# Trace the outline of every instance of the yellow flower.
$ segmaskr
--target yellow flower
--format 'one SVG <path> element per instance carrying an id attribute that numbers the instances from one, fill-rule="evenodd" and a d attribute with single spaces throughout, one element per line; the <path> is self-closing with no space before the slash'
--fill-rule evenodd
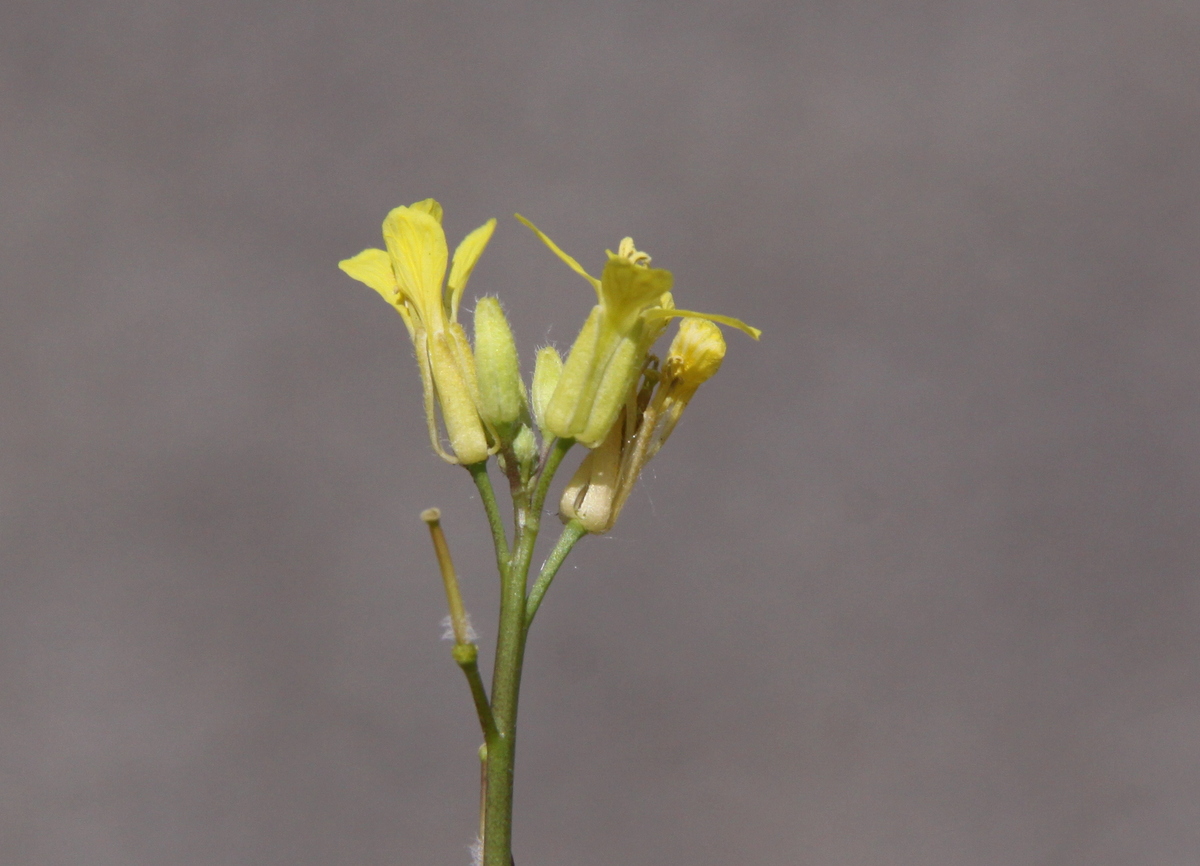
<path id="1" fill-rule="evenodd" d="M 685 317 L 659 371 L 646 371 L 642 387 L 628 398 L 618 419 L 600 445 L 589 453 L 565 489 L 560 504 L 560 513 L 565 520 L 577 519 L 589 532 L 601 534 L 611 529 L 645 465 L 659 450 L 673 431 L 684 409 L 701 384 L 717 372 L 724 358 L 726 347 L 719 328 L 710 322 L 696 317 Z"/>
<path id="2" fill-rule="evenodd" d="M 636 249 L 631 238 L 623 239 L 616 254 L 610 252 L 600 280 L 589 275 L 575 259 L 568 255 L 534 225 L 518 214 L 516 218 L 531 229 L 556 255 L 594 287 L 599 303 L 593 308 L 570 351 L 557 384 L 543 414 L 547 431 L 560 438 L 573 438 L 590 449 L 598 447 L 609 433 L 648 357 L 649 350 L 672 316 L 686 316 L 707 319 L 739 328 L 758 340 L 761 331 L 733 318 L 675 309 L 671 292 L 673 277 L 669 271 L 649 267 L 650 257 Z"/>
<path id="3" fill-rule="evenodd" d="M 368 249 L 338 264 L 344 272 L 379 292 L 400 314 L 412 339 L 421 375 L 429 435 L 435 451 L 448 462 L 470 464 L 486 460 L 490 452 L 487 428 L 479 414 L 479 391 L 471 346 L 457 318 L 459 303 L 468 280 L 496 225 L 494 218 L 466 236 L 454 253 L 449 278 L 444 287 L 448 250 L 442 221 L 442 207 L 434 199 L 428 199 L 392 210 L 382 224 L 386 250 Z M 442 449 L 434 405 L 439 406 L 453 455 Z"/>

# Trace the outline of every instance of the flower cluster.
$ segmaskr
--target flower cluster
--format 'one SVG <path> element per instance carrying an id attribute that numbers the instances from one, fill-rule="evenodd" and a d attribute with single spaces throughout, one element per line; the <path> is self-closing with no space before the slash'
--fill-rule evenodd
<path id="1" fill-rule="evenodd" d="M 598 298 L 564 360 L 552 346 L 539 349 L 530 388 L 522 380 L 513 335 L 497 299 L 485 297 L 475 306 L 473 347 L 456 316 L 469 277 L 495 229 L 494 218 L 466 236 L 453 255 L 447 280 L 447 247 L 440 204 L 429 199 L 391 211 L 382 224 L 386 250 L 369 249 L 339 264 L 344 272 L 378 291 L 399 312 L 412 339 L 421 376 L 428 430 L 434 450 L 448 462 L 475 465 L 498 453 L 506 471 L 527 479 L 536 469 L 540 453 L 535 428 L 544 440 L 572 440 L 591 449 L 566 489 L 559 509 L 564 520 L 576 520 L 590 533 L 609 531 L 644 465 L 662 447 L 697 388 L 717 371 L 725 354 L 725 342 L 714 322 L 738 328 L 757 339 L 761 332 L 734 318 L 677 309 L 672 294 L 673 279 L 670 271 L 650 267 L 650 257 L 625 238 L 609 256 L 599 279 L 594 277 L 524 217 L 517 215 L 558 257 L 592 286 Z M 672 318 L 682 319 L 664 361 L 651 351 Z"/>

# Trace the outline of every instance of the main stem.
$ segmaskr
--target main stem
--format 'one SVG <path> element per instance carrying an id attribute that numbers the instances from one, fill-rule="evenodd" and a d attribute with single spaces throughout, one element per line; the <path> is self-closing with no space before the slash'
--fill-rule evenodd
<path id="1" fill-rule="evenodd" d="M 544 503 L 551 479 L 573 441 L 568 439 L 555 442 L 537 479 L 529 502 L 517 524 L 512 555 L 507 568 L 502 570 L 499 629 L 491 696 L 492 713 L 495 721 L 495 733 L 487 739 L 487 786 L 484 828 L 484 866 L 509 866 L 512 862 L 511 848 L 513 789 L 518 699 L 525 644 L 527 578 L 539 529 Z"/>

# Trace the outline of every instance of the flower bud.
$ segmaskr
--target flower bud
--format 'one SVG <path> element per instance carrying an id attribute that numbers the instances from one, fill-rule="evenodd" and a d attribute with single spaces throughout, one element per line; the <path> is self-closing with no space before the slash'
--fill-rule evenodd
<path id="1" fill-rule="evenodd" d="M 654 456 L 670 435 L 687 405 L 699 387 L 719 370 L 726 352 L 726 345 L 720 329 L 710 321 L 693 317 L 680 319 L 679 328 L 671 344 L 662 368 L 658 388 L 653 403 L 656 415 L 647 445 L 646 460 Z"/>
<path id="2" fill-rule="evenodd" d="M 624 423 L 615 423 L 602 443 L 588 453 L 564 490 L 560 503 L 560 517 L 565 521 L 578 520 L 588 532 L 599 534 L 607 533 L 616 521 L 624 498 L 617 502 L 621 479 L 622 449 L 624 434 Z"/>
<path id="3" fill-rule="evenodd" d="M 506 427 L 516 422 L 525 406 L 525 391 L 520 375 L 518 355 L 511 330 L 498 300 L 492 297 L 484 297 L 477 302 L 474 315 L 475 348 L 474 353 L 480 400 L 480 413 L 485 420 L 500 428 Z"/>
<path id="4" fill-rule="evenodd" d="M 532 429 L 528 425 L 522 424 L 513 440 L 513 452 L 517 460 L 520 473 L 522 479 L 529 479 L 538 459 L 538 444 Z"/>
<path id="5" fill-rule="evenodd" d="M 562 359 L 554 347 L 546 346 L 539 350 L 536 357 L 532 385 L 531 401 L 534 418 L 539 428 L 546 432 L 545 411 L 557 385 L 563 369 Z"/>
<path id="6" fill-rule="evenodd" d="M 687 317 L 680 320 L 678 331 L 670 345 L 664 365 L 664 374 L 674 382 L 678 395 L 686 394 L 686 399 L 690 399 L 699 385 L 711 378 L 720 368 L 726 352 L 726 345 L 720 329 L 711 322 L 700 318 Z"/>

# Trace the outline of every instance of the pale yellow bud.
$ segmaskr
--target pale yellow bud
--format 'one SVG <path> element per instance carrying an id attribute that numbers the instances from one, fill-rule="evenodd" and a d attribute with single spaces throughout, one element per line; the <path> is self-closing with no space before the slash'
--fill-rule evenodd
<path id="1" fill-rule="evenodd" d="M 613 425 L 604 441 L 586 456 L 564 490 L 560 503 L 560 516 L 565 522 L 574 519 L 579 521 L 588 532 L 602 534 L 610 530 L 618 517 L 623 498 L 617 501 L 621 476 L 623 425 L 618 423 Z"/>
<path id="2" fill-rule="evenodd" d="M 726 350 L 726 345 L 720 329 L 710 321 L 690 317 L 682 319 L 661 369 L 660 380 L 648 411 L 651 422 L 646 426 L 645 461 L 654 456 L 671 434 L 687 405 L 701 384 L 713 376 L 721 366 Z"/>
<path id="3" fill-rule="evenodd" d="M 545 414 L 546 408 L 555 390 L 563 370 L 562 358 L 554 347 L 547 346 L 540 349 L 536 356 L 531 392 L 532 411 L 539 429 L 546 431 Z"/>
<path id="4" fill-rule="evenodd" d="M 664 377 L 673 381 L 679 392 L 687 392 L 688 399 L 702 383 L 713 376 L 720 368 L 726 352 L 726 345 L 720 329 L 711 322 L 700 318 L 688 317 L 681 319 L 678 331 L 669 348 L 663 371 Z"/>

